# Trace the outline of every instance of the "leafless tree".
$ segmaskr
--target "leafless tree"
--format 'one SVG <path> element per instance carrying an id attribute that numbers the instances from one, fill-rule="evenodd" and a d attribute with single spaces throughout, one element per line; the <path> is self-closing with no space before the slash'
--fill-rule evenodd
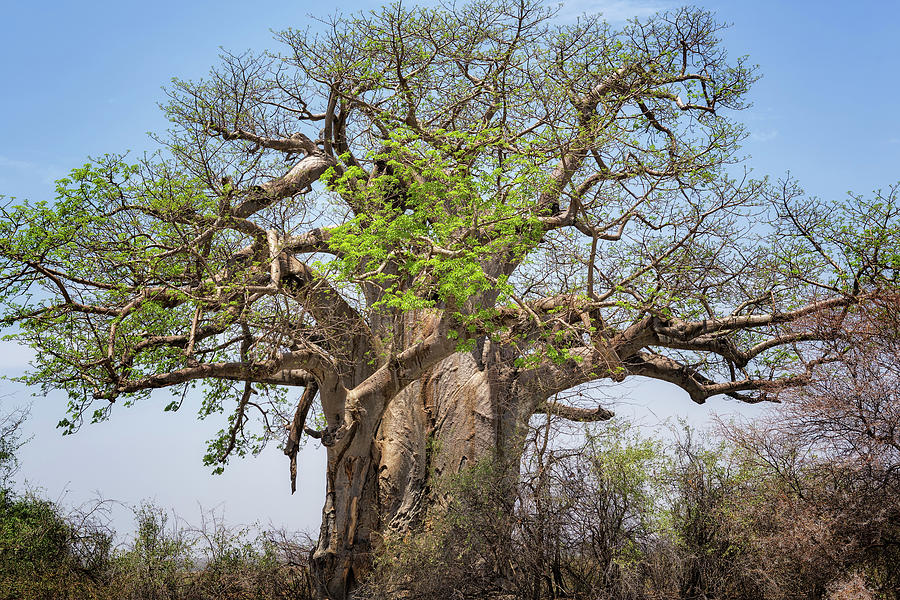
<path id="1" fill-rule="evenodd" d="M 819 590 L 823 595 L 828 588 L 854 581 L 853 572 L 858 568 L 867 570 L 869 582 L 890 598 L 900 587 L 900 510 L 896 501 L 900 488 L 900 400 L 897 395 L 900 378 L 900 304 L 895 292 L 883 291 L 842 321 L 841 335 L 830 342 L 839 359 L 816 371 L 809 385 L 785 395 L 784 404 L 759 423 L 724 426 L 724 433 L 740 448 L 749 453 L 762 467 L 761 474 L 771 481 L 768 492 L 761 484 L 757 491 L 776 503 L 751 520 L 757 523 L 760 553 L 781 588 L 790 589 L 792 578 L 799 589 Z"/>

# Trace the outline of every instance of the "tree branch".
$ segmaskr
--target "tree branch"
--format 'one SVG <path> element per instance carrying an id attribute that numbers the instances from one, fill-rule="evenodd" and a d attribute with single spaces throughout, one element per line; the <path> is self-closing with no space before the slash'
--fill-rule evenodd
<path id="1" fill-rule="evenodd" d="M 238 139 L 249 141 L 261 147 L 272 149 L 288 153 L 312 155 L 318 151 L 316 144 L 305 135 L 299 132 L 295 133 L 288 138 L 270 138 L 262 137 L 242 129 L 228 130 L 223 127 L 210 123 L 207 128 L 227 141 Z"/>
<path id="2" fill-rule="evenodd" d="M 299 401 L 293 418 L 291 422 L 288 426 L 288 438 L 285 445 L 284 454 L 290 458 L 290 470 L 291 490 L 292 494 L 296 492 L 297 460 L 297 455 L 299 448 L 300 435 L 304 430 L 307 416 L 318 390 L 318 385 L 314 380 L 309 382 L 303 392 Z"/>
<path id="3" fill-rule="evenodd" d="M 233 208 L 232 215 L 241 218 L 246 218 L 267 207 L 279 200 L 290 197 L 305 191 L 325 173 L 327 169 L 336 164 L 334 158 L 317 151 L 309 154 L 298 162 L 284 175 L 254 188 L 249 191 L 246 199 Z"/>
<path id="4" fill-rule="evenodd" d="M 334 364 L 316 352 L 299 350 L 292 352 L 286 352 L 272 359 L 247 363 L 241 362 L 227 362 L 205 363 L 164 373 L 150 375 L 136 379 L 122 379 L 116 383 L 114 388 L 108 392 L 96 391 L 94 397 L 114 400 L 117 395 L 125 393 L 132 393 L 144 390 L 168 387 L 200 379 L 222 379 L 291 385 L 304 384 L 309 381 L 310 372 L 318 379 L 326 379 L 335 372 Z"/>
<path id="5" fill-rule="evenodd" d="M 546 400 L 534 410 L 534 414 L 545 414 L 549 416 L 558 416 L 571 421 L 580 422 L 593 422 L 612 419 L 614 413 L 600 406 L 590 409 L 560 404 L 556 401 Z"/>

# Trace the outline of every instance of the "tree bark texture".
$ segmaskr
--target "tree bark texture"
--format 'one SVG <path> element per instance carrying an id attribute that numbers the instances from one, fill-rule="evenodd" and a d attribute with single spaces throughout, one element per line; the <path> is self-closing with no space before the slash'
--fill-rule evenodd
<path id="1" fill-rule="evenodd" d="M 488 340 L 468 352 L 458 352 L 437 364 L 391 399 L 378 422 L 373 414 L 362 420 L 352 443 L 344 449 L 332 445 L 328 451 L 328 485 L 320 535 L 313 562 L 321 585 L 321 592 L 331 598 L 347 598 L 370 569 L 373 551 L 386 533 L 407 530 L 421 524 L 431 508 L 441 503 L 431 485 L 435 478 L 456 473 L 486 457 L 496 458 L 517 474 L 525 427 L 538 402 L 537 396 L 519 391 L 516 379 L 517 371 L 509 367 L 502 351 Z"/>

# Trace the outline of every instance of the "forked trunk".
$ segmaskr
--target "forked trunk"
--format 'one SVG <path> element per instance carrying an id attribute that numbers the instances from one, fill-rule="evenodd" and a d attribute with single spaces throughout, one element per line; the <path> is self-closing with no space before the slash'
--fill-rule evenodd
<path id="1" fill-rule="evenodd" d="M 512 370 L 498 349 L 487 341 L 468 353 L 457 353 L 437 364 L 424 377 L 408 386 L 390 401 L 380 421 L 361 424 L 352 443 L 343 450 L 329 447 L 327 495 L 319 541 L 312 561 L 321 585 L 320 592 L 334 599 L 347 598 L 370 569 L 373 552 L 386 532 L 404 531 L 418 524 L 438 499 L 430 487 L 435 477 L 456 473 L 486 457 L 500 457 L 516 470 L 523 443 L 523 432 L 533 408 L 533 400 L 517 392 Z"/>

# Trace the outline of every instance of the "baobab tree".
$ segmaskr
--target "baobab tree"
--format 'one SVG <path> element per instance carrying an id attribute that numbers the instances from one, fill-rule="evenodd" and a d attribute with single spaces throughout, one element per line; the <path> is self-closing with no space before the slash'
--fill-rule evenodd
<path id="1" fill-rule="evenodd" d="M 555 25 L 553 13 L 532 0 L 501 0 L 444 8 L 392 7 L 279 34 L 282 54 L 227 54 L 204 81 L 174 81 L 165 107 L 173 128 L 157 138 L 165 150 L 132 163 L 119 154 L 96 159 L 58 182 L 56 201 L 5 207 L 1 234 L 3 322 L 38 354 L 24 382 L 69 392 L 68 431 L 87 419 L 106 419 L 113 404 L 141 401 L 157 388 L 171 389 L 170 411 L 182 405 L 195 385 L 204 389 L 200 415 L 229 411 L 228 421 L 205 458 L 217 467 L 273 438 L 282 442 L 297 484 L 296 450 L 305 435 L 327 447 L 327 492 L 314 564 L 325 595 L 343 598 L 364 575 L 379 535 L 420 524 L 435 501 L 429 482 L 488 456 L 515 476 L 528 419 L 539 412 L 587 422 L 611 417 L 607 407 L 569 402 L 566 393 L 592 383 L 641 376 L 670 382 L 699 403 L 720 393 L 743 402 L 760 402 L 807 381 L 814 367 L 830 359 L 837 327 L 797 327 L 797 323 L 838 322 L 876 287 L 892 282 L 893 199 L 870 206 L 859 199 L 846 212 L 805 199 L 791 182 L 776 186 L 741 175 L 737 151 L 744 132 L 734 119 L 756 74 L 742 59 L 730 61 L 717 36 L 723 27 L 706 11 L 682 8 L 615 30 L 596 17 Z"/>

